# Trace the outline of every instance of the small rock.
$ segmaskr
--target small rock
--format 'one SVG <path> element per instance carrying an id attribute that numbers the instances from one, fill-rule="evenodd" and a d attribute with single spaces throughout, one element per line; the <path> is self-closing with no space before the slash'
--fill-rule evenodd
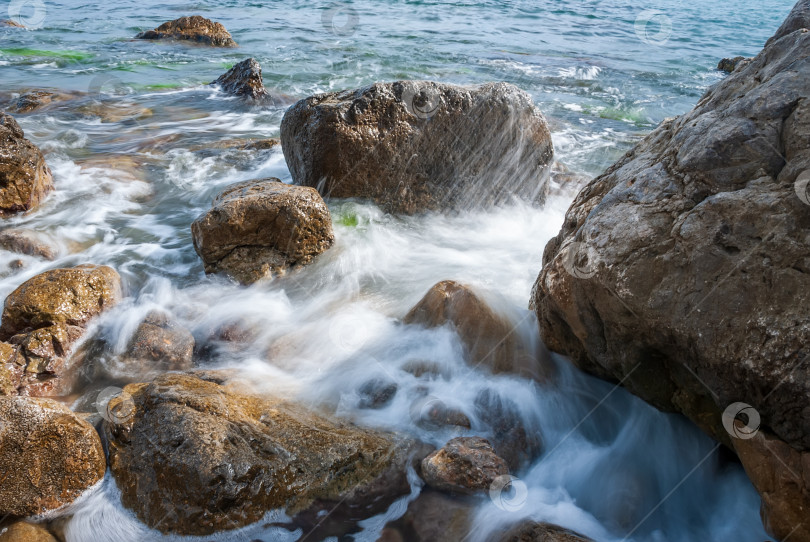
<path id="1" fill-rule="evenodd" d="M 267 97 L 268 93 L 263 84 L 261 66 L 254 58 L 249 58 L 237 64 L 227 72 L 210 84 L 215 85 L 219 85 L 224 92 L 232 95 L 249 98 L 255 100 L 259 100 Z"/>
<path id="2" fill-rule="evenodd" d="M 183 17 L 163 24 L 153 30 L 142 32 L 135 36 L 136 39 L 159 40 L 186 40 L 207 45 L 221 47 L 237 47 L 237 43 L 232 38 L 230 34 L 221 23 L 215 22 L 200 16 L 196 15 L 188 17 Z"/>
<path id="3" fill-rule="evenodd" d="M 23 516 L 41 514 L 70 503 L 103 478 L 106 468 L 101 440 L 95 429 L 60 403 L 49 399 L 26 397 L 0 397 L 0 470 L 3 474 L 3 480 L 0 486 L 0 515 Z"/>
<path id="4" fill-rule="evenodd" d="M 20 521 L 0 529 L 0 542 L 57 542 L 57 539 L 44 527 L 40 525 L 31 523 L 24 521 Z"/>
<path id="5" fill-rule="evenodd" d="M 53 189 L 53 177 L 40 150 L 24 137 L 24 132 L 12 117 L 0 111 L 0 217 L 30 210 L 38 206 L 49 192 Z"/>
<path id="6" fill-rule="evenodd" d="M 80 95 L 78 92 L 64 92 L 60 91 L 39 89 L 23 93 L 15 100 L 9 108 L 12 112 L 23 114 L 32 112 L 50 105 L 72 99 Z"/>
<path id="7" fill-rule="evenodd" d="M 419 542 L 458 541 L 467 540 L 471 527 L 474 510 L 478 502 L 467 498 L 454 497 L 435 491 L 426 488 L 415 500 L 410 503 L 404 515 L 400 518 L 387 524 L 377 542 Z"/>
<path id="8" fill-rule="evenodd" d="M 58 252 L 58 248 L 45 242 L 37 233 L 29 230 L 5 230 L 0 232 L 0 248 L 17 253 L 32 256 L 37 256 L 47 260 L 54 260 Z"/>
<path id="9" fill-rule="evenodd" d="M 1 24 L 5 26 L 19 28 L 26 28 L 26 27 L 18 22 L 11 20 L 2 20 L 0 23 Z"/>
<path id="10" fill-rule="evenodd" d="M 495 536 L 490 542 L 593 542 L 592 540 L 577 533 L 552 524 L 528 521 L 519 524 L 500 536 Z"/>
<path id="11" fill-rule="evenodd" d="M 451 440 L 442 448 L 432 453 L 422 461 L 422 476 L 427 484 L 436 489 L 453 493 L 470 494 L 488 491 L 493 482 L 497 477 L 508 474 L 509 470 L 505 461 L 496 455 L 488 440 L 478 437 L 459 437 Z"/>
<path id="12" fill-rule="evenodd" d="M 202 259 L 207 273 L 224 272 L 240 282 L 248 284 L 275 274 L 283 273 L 287 268 L 307 264 L 333 244 L 334 238 L 329 210 L 317 192 L 311 188 L 288 185 L 274 178 L 242 182 L 229 187 L 214 199 L 213 208 L 196 219 L 191 226 L 195 249 Z"/>
<path id="13" fill-rule="evenodd" d="M 741 56 L 739 56 L 732 58 L 723 58 L 719 63 L 717 67 L 718 70 L 730 73 L 734 72 L 736 68 L 741 64 L 739 63 L 746 62 L 752 60 L 752 59 Z"/>
<path id="14" fill-rule="evenodd" d="M 376 378 L 365 382 L 359 389 L 358 392 L 360 399 L 358 407 L 365 409 L 379 409 L 388 405 L 394 397 L 398 388 L 397 384 L 393 381 Z"/>
<path id="15" fill-rule="evenodd" d="M 136 330 L 122 358 L 125 364 L 132 369 L 132 373 L 143 373 L 156 370 L 163 371 L 172 371 L 188 369 L 192 367 L 192 360 L 195 342 L 194 338 L 190 331 L 170 319 L 167 315 L 157 312 L 151 312 Z"/>

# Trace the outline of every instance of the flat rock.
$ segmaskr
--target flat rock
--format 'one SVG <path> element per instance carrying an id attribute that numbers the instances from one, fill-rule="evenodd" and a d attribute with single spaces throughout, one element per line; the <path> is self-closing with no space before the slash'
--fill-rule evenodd
<path id="1" fill-rule="evenodd" d="M 24 132 L 12 117 L 0 111 L 0 218 L 33 209 L 39 205 L 53 188 L 53 178 L 42 154 L 38 148 L 24 137 Z"/>
<path id="2" fill-rule="evenodd" d="M 368 198 L 389 212 L 410 214 L 433 210 L 470 208 L 509 202 L 516 198 L 537 202 L 544 201 L 553 151 L 550 134 L 546 121 L 528 94 L 507 83 L 491 83 L 475 87 L 463 87 L 426 81 L 400 81 L 392 83 L 378 83 L 359 89 L 317 95 L 301 100 L 287 110 L 281 125 L 282 150 L 294 181 L 298 184 L 317 188 L 325 198 Z"/>
<path id="3" fill-rule="evenodd" d="M 237 43 L 232 38 L 230 34 L 221 23 L 215 22 L 197 15 L 180 18 L 163 24 L 153 30 L 142 32 L 135 36 L 136 39 L 159 40 L 172 40 L 189 41 L 210 46 L 225 47 L 237 47 Z"/>
<path id="4" fill-rule="evenodd" d="M 0 397 L 0 470 L 3 474 L 3 482 L 0 486 L 0 514 L 20 517 L 39 514 L 56 509 L 70 503 L 102 479 L 106 469 L 104 454 L 99 436 L 93 426 L 81 419 L 62 404 L 50 399 L 25 397 Z"/>

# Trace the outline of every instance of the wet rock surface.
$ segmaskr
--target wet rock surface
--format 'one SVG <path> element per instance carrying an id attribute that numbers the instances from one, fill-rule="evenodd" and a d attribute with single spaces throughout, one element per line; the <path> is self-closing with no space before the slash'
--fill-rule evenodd
<path id="1" fill-rule="evenodd" d="M 258 100 L 270 97 L 263 84 L 261 67 L 258 61 L 253 58 L 249 58 L 237 64 L 227 72 L 210 84 L 220 86 L 224 92 L 233 95 Z"/>
<path id="2" fill-rule="evenodd" d="M 551 524 L 527 521 L 514 527 L 499 537 L 495 537 L 491 542 L 593 542 L 592 540 L 581 535 L 573 531 Z"/>
<path id="3" fill-rule="evenodd" d="M 222 271 L 242 283 L 249 283 L 281 273 L 289 268 L 307 264 L 333 244 L 334 238 L 329 210 L 317 192 L 312 188 L 287 185 L 274 178 L 239 183 L 227 188 L 214 199 L 213 208 L 196 219 L 191 227 L 195 249 L 204 262 L 206 272 L 211 273 Z"/>
<path id="4" fill-rule="evenodd" d="M 225 47 L 238 47 L 230 34 L 221 23 L 215 22 L 197 15 L 177 19 L 163 24 L 153 30 L 142 32 L 136 35 L 135 39 L 158 40 L 170 40 L 189 41 L 210 46 Z"/>
<path id="5" fill-rule="evenodd" d="M 0 232 L 0 248 L 13 252 L 26 255 L 40 257 L 47 260 L 54 260 L 58 253 L 58 248 L 45 240 L 35 232 L 28 230 L 7 229 Z"/>
<path id="6" fill-rule="evenodd" d="M 205 535 L 254 523 L 270 510 L 284 509 L 296 527 L 332 533 L 346 528 L 346 521 L 362 519 L 380 513 L 395 499 L 410 492 L 405 467 L 429 453 L 414 442 L 391 434 L 362 429 L 325 417 L 290 403 L 254 396 L 212 373 L 162 375 L 150 384 L 129 384 L 122 395 L 109 403 L 112 408 L 120 407 L 112 402 L 128 402 L 127 415 L 117 424 L 107 423 L 104 429 L 110 443 L 110 467 L 122 494 L 122 502 L 147 524 L 164 532 L 194 535 Z M 329 517 L 340 518 L 339 525 L 324 525 L 319 511 L 332 511 Z"/>
<path id="7" fill-rule="evenodd" d="M 81 419 L 62 404 L 50 399 L 26 397 L 0 397 L 0 470 L 3 474 L 3 481 L 0 485 L 0 515 L 26 516 L 44 513 L 70 503 L 103 478 L 106 468 L 104 454 L 99 436 L 92 426 Z"/>
<path id="8" fill-rule="evenodd" d="M 53 180 L 51 172 L 40 150 L 24 137 L 24 133 L 13 117 L 0 111 L 0 218 L 21 212 L 29 211 L 39 205 L 53 188 Z"/>
<path id="9" fill-rule="evenodd" d="M 327 198 L 364 198 L 372 200 L 389 212 L 410 214 L 429 210 L 470 208 L 507 202 L 517 198 L 537 202 L 544 201 L 553 150 L 547 123 L 528 94 L 507 83 L 491 83 L 472 88 L 424 81 L 399 81 L 392 83 L 377 83 L 360 89 L 317 95 L 300 101 L 287 110 L 281 125 L 282 149 L 293 178 L 297 184 L 315 187 Z"/>
<path id="10" fill-rule="evenodd" d="M 124 353 L 122 359 L 129 374 L 145 374 L 155 371 L 173 371 L 189 369 L 193 366 L 193 355 L 195 344 L 194 338 L 190 331 L 171 319 L 167 314 L 160 312 L 151 312 L 137 328 Z"/>
<path id="11" fill-rule="evenodd" d="M 455 498 L 426 488 L 414 501 L 410 503 L 404 515 L 400 518 L 387 524 L 382 532 L 378 542 L 433 542 L 441 540 L 451 541 L 464 540 L 469 536 L 475 507 L 479 502 L 468 498 Z"/>
<path id="12" fill-rule="evenodd" d="M 426 483 L 435 489 L 452 493 L 471 494 L 488 491 L 494 480 L 500 476 L 506 475 L 510 472 L 505 461 L 496 455 L 490 443 L 485 439 L 478 437 L 458 437 L 449 441 L 445 446 L 431 454 L 422 461 L 422 476 Z"/>
<path id="13" fill-rule="evenodd" d="M 5 527 L 0 527 L 0 542 L 57 542 L 57 540 L 47 529 L 40 525 L 23 521 L 19 521 Z"/>

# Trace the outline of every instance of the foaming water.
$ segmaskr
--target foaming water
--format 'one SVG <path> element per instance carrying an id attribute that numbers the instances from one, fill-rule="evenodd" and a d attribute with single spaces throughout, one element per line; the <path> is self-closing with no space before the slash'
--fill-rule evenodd
<path id="1" fill-rule="evenodd" d="M 355 1 L 358 25 L 345 35 L 322 22 L 326 4 L 294 1 L 270 8 L 246 0 L 202 1 L 169 7 L 149 1 L 119 7 L 92 0 L 75 4 L 47 2 L 43 24 L 23 33 L 2 27 L 0 103 L 30 88 L 50 87 L 71 94 L 70 99 L 17 118 L 29 138 L 43 148 L 57 188 L 38 211 L 6 220 L 5 226 L 33 230 L 56 249 L 54 262 L 0 251 L 0 296 L 45 269 L 89 262 L 114 266 L 123 277 L 127 299 L 97 320 L 80 349 L 90 352 L 75 407 L 90 410 L 101 388 L 151 376 L 134 374 L 118 360 L 139 323 L 151 310 L 165 311 L 195 335 L 199 368 L 229 369 L 249 378 L 261 392 L 293 399 L 366 426 L 403 432 L 437 446 L 460 434 L 495 438 L 504 419 L 515 421 L 541 452 L 515 473 L 511 485 L 477 500 L 470 541 L 481 541 L 522 518 L 557 523 L 602 541 L 765 540 L 757 495 L 738 464 L 682 417 L 660 413 L 624 390 L 582 374 L 544 350 L 527 303 L 547 241 L 557 234 L 580 181 L 557 186 L 543 209 L 517 204 L 486 211 L 395 218 L 362 201 L 330 201 L 337 243 L 311 265 L 268 282 L 243 288 L 219 276 L 206 276 L 191 243 L 190 224 L 224 187 L 239 181 L 271 176 L 292 182 L 279 147 L 247 151 L 222 142 L 277 137 L 286 106 L 249 106 L 206 85 L 235 63 L 252 55 L 263 65 L 265 85 L 284 100 L 406 77 L 472 84 L 495 80 L 509 81 L 528 91 L 549 120 L 557 159 L 585 179 L 600 173 L 664 118 L 687 111 L 720 76 L 713 68 L 721 56 L 754 55 L 791 7 L 792 0 L 765 6 L 749 0 L 716 14 L 702 2 L 657 1 L 644 8 L 663 13 L 673 25 L 665 40 L 656 28 L 638 30 L 642 9 L 631 2 L 499 2 Z M 437 282 L 450 279 L 468 284 L 511 322 L 523 349 L 548 364 L 546 380 L 498 374 L 466 363 L 462 344 L 453 330 L 402 324 L 403 315 Z M 71 509 L 63 524 L 66 540 L 297 540 L 302 534 L 267 525 L 288 519 L 273 513 L 246 529 L 202 538 L 169 538 L 149 529 L 120 504 L 120 494 L 109 476 Z M 225 50 L 131 40 L 138 31 L 193 12 L 224 22 L 242 47 Z M 375 541 L 386 522 L 401 515 L 422 486 L 411 472 L 412 493 L 392 505 L 385 514 L 361 522 L 352 539 Z M 438 426 L 425 421 L 425 413 L 439 408 L 464 416 L 471 428 Z M 384 389 L 387 403 L 370 405 L 369 390 Z M 216 339 L 223 328 L 240 330 L 240 341 Z"/>

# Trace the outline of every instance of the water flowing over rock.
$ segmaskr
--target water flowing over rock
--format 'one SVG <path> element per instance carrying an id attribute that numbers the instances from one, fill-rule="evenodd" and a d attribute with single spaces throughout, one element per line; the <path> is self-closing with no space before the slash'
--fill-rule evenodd
<path id="1" fill-rule="evenodd" d="M 142 32 L 135 36 L 136 39 L 159 40 L 185 40 L 207 45 L 221 47 L 237 47 L 237 43 L 232 38 L 230 34 L 221 23 L 215 22 L 197 15 L 177 19 L 163 24 L 153 30 Z"/>
<path id="2" fill-rule="evenodd" d="M 81 93 L 75 91 L 67 92 L 64 91 L 39 89 L 26 92 L 22 94 L 9 105 L 8 109 L 14 113 L 23 114 L 32 112 L 46 107 L 50 105 L 66 101 L 81 96 Z"/>
<path id="3" fill-rule="evenodd" d="M 527 521 L 514 527 L 501 536 L 491 542 L 593 542 L 592 540 L 570 530 L 552 524 Z"/>
<path id="4" fill-rule="evenodd" d="M 0 397 L 0 471 L 3 475 L 0 491 L 0 516 L 10 515 L 20 517 L 45 513 L 70 503 L 103 478 L 106 467 L 101 441 L 95 429 L 60 403 L 50 399 L 25 397 Z"/>
<path id="5" fill-rule="evenodd" d="M 430 452 L 414 442 L 391 434 L 362 429 L 322 416 L 296 405 L 247 393 L 235 383 L 228 384 L 216 373 L 165 374 L 149 384 L 129 384 L 122 395 L 110 402 L 110 406 L 127 414 L 105 425 L 110 451 L 110 466 L 122 494 L 122 502 L 150 527 L 179 534 L 200 535 L 241 527 L 259 520 L 267 511 L 282 509 L 303 529 L 328 529 L 322 512 L 345 527 L 345 522 L 363 519 L 384 511 L 395 499 L 410 492 L 406 469 Z"/>
<path id="6" fill-rule="evenodd" d="M 194 338 L 190 331 L 172 320 L 166 314 L 159 312 L 151 312 L 138 327 L 128 345 L 122 359 L 131 374 L 144 374 L 154 371 L 172 371 L 190 369 L 192 365 L 192 360 L 195 343 Z"/>
<path id="7" fill-rule="evenodd" d="M 496 455 L 490 443 L 485 439 L 478 437 L 458 437 L 449 441 L 445 446 L 431 454 L 422 461 L 422 475 L 428 485 L 436 489 L 453 493 L 470 494 L 488 491 L 494 480 L 500 476 L 507 475 L 509 470 L 505 461 Z"/>
<path id="8" fill-rule="evenodd" d="M 256 100 L 268 97 L 268 93 L 263 84 L 261 67 L 258 61 L 253 58 L 249 58 L 237 64 L 227 72 L 210 84 L 220 86 L 224 92 L 237 96 L 249 98 Z"/>
<path id="9" fill-rule="evenodd" d="M 399 81 L 392 83 L 378 83 L 359 89 L 318 95 L 299 101 L 286 112 L 281 125 L 282 149 L 294 181 L 299 184 L 315 187 L 327 198 L 368 198 L 390 212 L 411 214 L 431 210 L 467 208 L 502 203 L 517 198 L 540 203 L 546 196 L 548 174 L 553 158 L 552 142 L 546 121 L 527 93 L 508 83 L 491 83 L 475 87 L 464 87 L 424 81 Z"/>
<path id="10" fill-rule="evenodd" d="M 569 209 L 561 233 L 546 246 L 543 268 L 535 284 L 532 303 L 538 315 L 543 338 L 551 349 L 570 356 L 576 365 L 599 376 L 618 382 L 661 409 L 681 412 L 718 439 L 731 445 L 729 434 L 723 429 L 721 413 L 736 401 L 751 405 L 761 416 L 762 425 L 798 453 L 810 450 L 810 223 L 810 33 L 810 0 L 802 0 L 776 35 L 758 56 L 709 90 L 690 113 L 666 121 L 580 193 Z M 765 506 L 766 522 L 774 533 L 786 533 L 797 525 L 766 517 L 773 506 Z M 801 496 L 805 517 L 810 509 L 810 486 L 805 479 Z M 747 454 L 739 454 L 747 470 L 755 469 Z M 780 471 L 780 463 L 761 459 Z"/>
<path id="11" fill-rule="evenodd" d="M 120 275 L 108 266 L 81 265 L 73 268 L 54 269 L 33 277 L 21 285 L 6 298 L 0 328 L 0 344 L 0 393 L 39 395 L 53 395 L 65 392 L 63 377 L 67 371 L 70 348 L 83 333 L 89 321 L 118 302 L 122 297 Z"/>
<path id="12" fill-rule="evenodd" d="M 433 542 L 441 540 L 452 541 L 466 540 L 469 535 L 475 508 L 480 502 L 468 497 L 463 498 L 453 497 L 425 488 L 415 500 L 410 503 L 404 515 L 400 518 L 387 524 L 383 530 L 377 542 Z"/>
<path id="13" fill-rule="evenodd" d="M 4 217 L 17 213 L 27 211 L 39 205 L 53 187 L 53 178 L 42 154 L 38 148 L 24 137 L 24 133 L 13 117 L 0 111 L 0 217 Z"/>
<path id="14" fill-rule="evenodd" d="M 5 26 L 17 28 L 25 28 L 25 26 L 15 21 L 11 20 L 2 20 L 0 23 L 1 24 Z"/>
<path id="15" fill-rule="evenodd" d="M 0 231 L 0 248 L 17 253 L 32 256 L 37 256 L 47 260 L 54 260 L 58 252 L 58 248 L 50 244 L 44 240 L 35 232 L 27 230 L 9 230 Z"/>
<path id="16" fill-rule="evenodd" d="M 333 244 L 334 238 L 329 210 L 318 193 L 312 188 L 286 185 L 274 177 L 240 183 L 230 186 L 214 199 L 213 208 L 196 219 L 191 226 L 195 249 L 202 259 L 207 273 L 223 271 L 240 282 L 249 283 L 283 272 L 288 268 L 307 264 Z"/>

